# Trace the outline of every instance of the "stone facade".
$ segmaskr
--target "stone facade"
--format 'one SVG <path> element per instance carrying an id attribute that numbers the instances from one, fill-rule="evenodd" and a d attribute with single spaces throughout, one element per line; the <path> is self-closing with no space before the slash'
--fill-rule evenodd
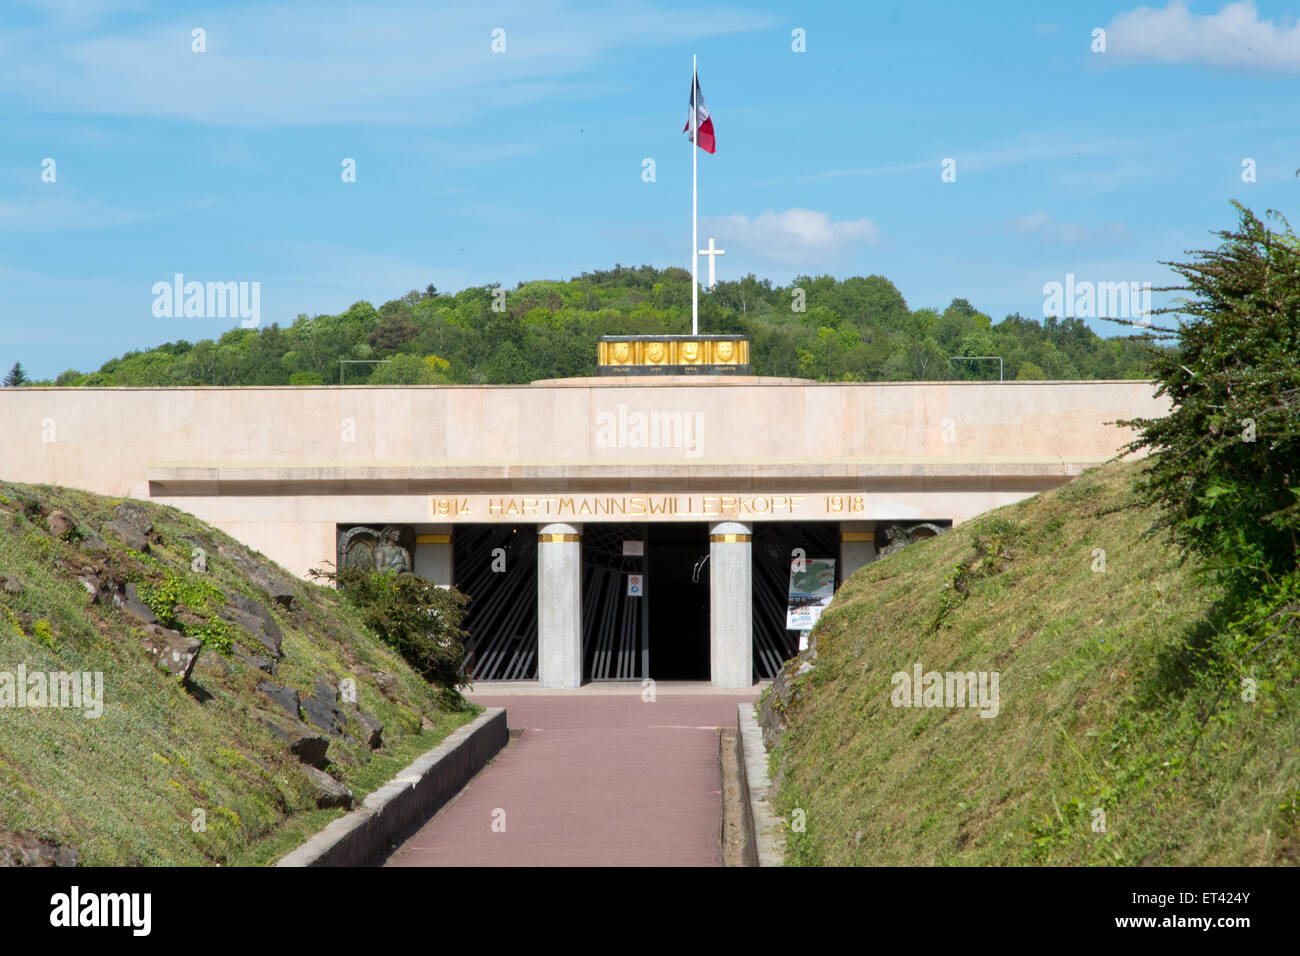
<path id="1" fill-rule="evenodd" d="M 113 496 L 148 498 L 186 509 L 301 575 L 335 559 L 340 527 L 402 525 L 414 533 L 413 571 L 450 584 L 452 536 L 460 523 L 506 522 L 535 525 L 539 533 L 601 521 L 701 521 L 720 528 L 777 520 L 841 522 L 844 573 L 874 557 L 872 530 L 878 522 L 961 521 L 1044 490 L 1114 456 L 1130 435 L 1110 422 L 1165 413 L 1149 381 L 837 384 L 747 377 L 670 376 L 560 380 L 513 386 L 112 389 L 17 388 L 0 390 L 0 477 L 13 481 L 67 485 Z M 556 685 L 575 681 L 571 646 L 544 644 L 538 657 Z M 561 541 L 540 544 L 540 572 L 570 581 L 574 574 Z M 573 643 L 573 595 L 566 595 L 538 619 Z M 739 582 L 747 563 L 718 542 L 712 558 Z M 733 684 L 746 669 L 740 658 L 714 662 Z M 714 629 L 715 652 L 738 641 Z"/>

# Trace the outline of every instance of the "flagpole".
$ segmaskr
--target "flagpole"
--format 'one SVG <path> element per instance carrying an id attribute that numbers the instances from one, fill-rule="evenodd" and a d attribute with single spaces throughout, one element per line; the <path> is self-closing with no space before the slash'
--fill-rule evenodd
<path id="1" fill-rule="evenodd" d="M 697 206 L 698 189 L 697 183 L 698 145 L 698 122 L 696 56 L 693 54 L 693 68 L 691 106 L 692 135 L 691 140 L 692 164 L 692 244 L 691 248 L 692 278 L 692 336 L 698 335 L 698 282 L 697 277 L 698 257 Z"/>

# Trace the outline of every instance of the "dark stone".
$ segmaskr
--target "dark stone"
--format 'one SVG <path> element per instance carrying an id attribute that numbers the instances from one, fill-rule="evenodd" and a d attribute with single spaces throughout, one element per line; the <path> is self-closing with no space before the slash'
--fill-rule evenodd
<path id="1" fill-rule="evenodd" d="M 328 765 L 327 751 L 329 744 L 328 738 L 312 730 L 299 721 L 286 722 L 279 716 L 258 709 L 254 715 L 278 739 L 288 745 L 288 749 L 303 763 L 323 769 Z"/>
<path id="2" fill-rule="evenodd" d="M 149 543 L 145 535 L 136 528 L 131 525 L 121 521 L 111 521 L 104 524 L 103 529 L 118 538 L 128 549 L 142 553 L 147 552 L 149 548 Z"/>
<path id="3" fill-rule="evenodd" d="M 353 794 L 345 785 L 323 771 L 309 765 L 301 768 L 312 785 L 313 798 L 318 808 L 336 808 L 351 809 L 355 801 Z"/>
<path id="4" fill-rule="evenodd" d="M 257 640 L 273 658 L 279 659 L 282 655 L 282 633 L 270 613 L 263 606 L 240 595 L 236 595 L 233 604 L 222 609 L 219 617 L 236 624 Z M 238 605 L 240 600 L 261 610 L 262 615 L 251 612 Z"/>
<path id="5" fill-rule="evenodd" d="M 201 669 L 220 673 L 224 676 L 229 676 L 232 672 L 232 668 L 226 659 L 217 650 L 210 650 L 201 654 L 196 666 Z"/>
<path id="6" fill-rule="evenodd" d="M 302 702 L 303 711 L 308 722 L 333 735 L 341 735 L 345 729 L 344 717 L 337 705 L 337 690 L 325 680 L 318 680 L 311 697 L 305 698 Z"/>
<path id="7" fill-rule="evenodd" d="M 74 521 L 65 511 L 56 509 L 49 514 L 47 518 L 47 524 L 51 533 L 58 537 L 62 537 L 69 532 L 75 530 L 76 526 Z"/>
<path id="8" fill-rule="evenodd" d="M 115 510 L 117 521 L 133 528 L 145 537 L 153 533 L 153 526 L 147 512 L 141 505 L 130 502 L 122 502 Z"/>
<path id="9" fill-rule="evenodd" d="M 275 603 L 286 611 L 291 612 L 294 608 L 295 596 L 291 588 L 286 585 L 273 583 L 266 589 L 270 596 Z"/>
<path id="10" fill-rule="evenodd" d="M 370 714 L 360 713 L 359 720 L 364 730 L 363 736 L 369 749 L 374 750 L 381 748 L 383 744 L 382 738 L 383 724 L 378 718 Z"/>
<path id="11" fill-rule="evenodd" d="M 150 607 L 139 598 L 135 583 L 127 583 L 125 587 L 125 595 L 121 602 L 121 607 L 124 612 L 136 618 L 146 625 L 158 624 L 158 619 Z"/>
<path id="12" fill-rule="evenodd" d="M 265 562 L 260 562 L 239 546 L 218 541 L 217 548 L 219 555 L 229 560 L 238 567 L 251 582 L 267 594 L 273 602 L 289 610 L 293 608 L 294 590 L 282 573 L 275 566 Z"/>
<path id="13" fill-rule="evenodd" d="M 296 721 L 300 719 L 300 699 L 298 691 L 293 688 L 279 685 L 269 681 L 261 681 L 256 688 L 270 700 L 285 711 Z"/>
<path id="14" fill-rule="evenodd" d="M 146 628 L 143 640 L 145 648 L 159 665 L 183 681 L 188 681 L 202 646 L 202 642 L 156 624 L 150 624 Z"/>
<path id="15" fill-rule="evenodd" d="M 80 864 L 78 850 L 73 848 L 42 840 L 31 834 L 22 834 L 0 831 L 0 867 L 74 867 Z"/>
<path id="16" fill-rule="evenodd" d="M 311 732 L 305 728 L 295 731 L 291 736 L 289 749 L 303 763 L 322 769 L 328 765 L 327 753 L 329 742 L 327 737 Z"/>
<path id="17" fill-rule="evenodd" d="M 275 662 L 267 658 L 251 654 L 243 648 L 237 644 L 232 647 L 234 657 L 250 667 L 264 672 L 271 676 L 276 676 L 277 667 Z"/>

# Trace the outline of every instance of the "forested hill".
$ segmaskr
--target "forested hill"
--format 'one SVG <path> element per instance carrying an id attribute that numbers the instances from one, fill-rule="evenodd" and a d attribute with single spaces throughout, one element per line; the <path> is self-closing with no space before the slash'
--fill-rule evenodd
<path id="1" fill-rule="evenodd" d="M 379 306 L 360 301 L 340 315 L 300 316 L 290 327 L 234 328 L 214 340 L 178 341 L 113 359 L 91 375 L 69 369 L 52 384 L 133 386 L 330 384 L 340 382 L 341 360 L 392 360 L 386 364 L 350 364 L 345 370 L 347 384 L 525 383 L 536 379 L 594 375 L 597 335 L 687 333 L 690 329 L 690 274 L 685 270 L 617 267 L 568 280 L 524 282 L 511 291 L 488 285 L 443 295 L 431 286 Z M 956 298 L 945 310 L 910 309 L 896 287 L 884 277 L 797 277 L 785 288 L 751 276 L 736 282 L 722 282 L 700 297 L 700 332 L 750 334 L 752 368 L 757 375 L 801 377 L 825 381 L 997 379 L 998 362 L 952 362 L 950 356 L 1002 356 L 1007 379 L 1116 379 L 1143 377 L 1143 347 L 1125 338 L 1102 339 L 1077 319 L 1036 321 L 1013 314 L 996 323 L 965 300 Z M 189 319 L 183 327 L 195 330 L 210 319 Z"/>

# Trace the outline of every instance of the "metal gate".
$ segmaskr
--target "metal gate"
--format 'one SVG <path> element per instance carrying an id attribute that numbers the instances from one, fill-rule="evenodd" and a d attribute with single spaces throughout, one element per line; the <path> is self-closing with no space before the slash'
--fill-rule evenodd
<path id="1" fill-rule="evenodd" d="M 772 679 L 784 662 L 797 654 L 799 632 L 785 630 L 790 571 L 794 548 L 802 548 L 806 558 L 836 558 L 836 588 L 842 579 L 839 559 L 839 525 L 835 522 L 807 523 L 768 522 L 755 524 L 752 541 L 753 639 L 753 672 L 755 680 Z"/>
<path id="2" fill-rule="evenodd" d="M 533 680 L 537 678 L 538 631 L 537 626 L 537 532 L 533 524 L 518 529 L 503 525 L 458 525 L 453 536 L 453 570 L 455 587 L 472 598 L 462 627 L 471 634 L 466 643 L 465 673 L 473 680 Z"/>
<path id="3" fill-rule="evenodd" d="M 645 534 L 642 526 L 633 524 L 586 524 L 582 537 L 583 659 L 584 679 L 594 681 L 639 680 L 649 675 L 648 612 L 645 575 Z M 629 594 L 628 574 L 642 574 L 641 596 Z M 624 555 L 624 541 L 641 541 L 642 556 Z"/>

